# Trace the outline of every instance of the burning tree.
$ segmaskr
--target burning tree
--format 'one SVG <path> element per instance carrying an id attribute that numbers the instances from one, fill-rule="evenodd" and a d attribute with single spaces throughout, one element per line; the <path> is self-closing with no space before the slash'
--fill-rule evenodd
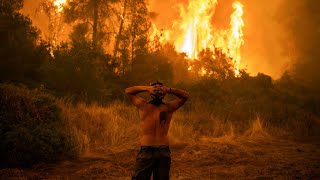
<path id="1" fill-rule="evenodd" d="M 212 25 L 212 20 L 218 0 L 190 0 L 187 8 L 181 5 L 180 15 L 180 19 L 174 22 L 174 26 L 170 30 L 159 31 L 155 25 L 153 25 L 153 30 L 151 37 L 153 40 L 156 35 L 163 34 L 159 41 L 163 43 L 169 42 L 173 43 L 177 51 L 186 53 L 187 56 L 191 59 L 199 59 L 199 53 L 204 50 L 209 49 L 212 51 L 216 51 L 216 47 L 232 59 L 234 67 L 235 74 L 239 74 L 241 62 L 241 48 L 244 43 L 243 36 L 243 31 L 244 23 L 242 18 L 243 14 L 243 5 L 238 1 L 234 1 L 233 6 L 234 11 L 230 17 L 230 25 L 229 29 L 223 30 L 215 29 Z"/>
<path id="2" fill-rule="evenodd" d="M 216 48 L 215 48 L 213 52 L 211 49 L 207 48 L 206 50 L 202 50 L 198 55 L 198 60 L 196 61 L 192 61 L 189 66 L 189 70 L 194 76 L 202 78 L 215 79 L 220 80 L 224 80 L 235 76 L 233 60 L 220 49 Z"/>

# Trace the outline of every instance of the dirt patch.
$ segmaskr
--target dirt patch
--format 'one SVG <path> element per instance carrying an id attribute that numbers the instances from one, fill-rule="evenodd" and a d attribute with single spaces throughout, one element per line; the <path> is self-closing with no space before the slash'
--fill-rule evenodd
<path id="1" fill-rule="evenodd" d="M 202 140 L 194 144 L 177 144 L 171 146 L 172 158 L 171 179 L 175 180 L 178 179 L 272 179 L 276 178 L 293 179 L 315 179 L 320 178 L 320 142 L 302 142 L 293 140 L 269 138 L 262 138 L 202 138 Z M 138 145 L 137 148 L 131 147 L 116 148 L 100 147 L 80 158 L 55 164 L 51 164 L 39 165 L 31 169 L 2 169 L 0 172 L 1 178 L 12 178 L 17 177 L 21 179 L 103 179 L 130 179 L 132 169 L 138 149 Z"/>

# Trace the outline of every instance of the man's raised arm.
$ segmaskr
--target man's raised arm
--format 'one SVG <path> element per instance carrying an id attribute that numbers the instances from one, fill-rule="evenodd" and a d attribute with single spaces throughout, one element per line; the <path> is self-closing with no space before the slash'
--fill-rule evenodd
<path id="1" fill-rule="evenodd" d="M 169 111 L 175 111 L 181 107 L 190 97 L 189 93 L 183 90 L 175 88 L 167 88 L 167 93 L 172 94 L 177 96 L 178 98 L 168 103 Z"/>
<path id="2" fill-rule="evenodd" d="M 141 108 L 146 104 L 148 103 L 143 99 L 141 97 L 137 96 L 138 93 L 147 92 L 151 92 L 153 88 L 151 87 L 153 86 L 131 86 L 133 87 L 129 87 L 125 89 L 125 93 L 129 98 L 134 105 L 139 108 Z"/>

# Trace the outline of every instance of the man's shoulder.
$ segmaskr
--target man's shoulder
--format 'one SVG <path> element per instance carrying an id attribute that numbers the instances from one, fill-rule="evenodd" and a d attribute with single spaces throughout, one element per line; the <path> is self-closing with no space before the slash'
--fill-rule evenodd
<path id="1" fill-rule="evenodd" d="M 146 103 L 143 109 L 147 111 L 152 110 L 157 110 L 160 109 L 158 110 L 163 110 L 168 108 L 168 104 L 167 103 L 159 104 L 161 105 L 156 105 L 151 103 L 147 103 L 147 105 Z"/>

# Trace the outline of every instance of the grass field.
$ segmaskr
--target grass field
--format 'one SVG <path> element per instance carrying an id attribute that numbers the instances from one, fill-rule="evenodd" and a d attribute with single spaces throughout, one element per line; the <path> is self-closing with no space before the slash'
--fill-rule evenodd
<path id="1" fill-rule="evenodd" d="M 246 121 L 248 129 L 239 130 L 229 122 L 223 122 L 208 112 L 189 111 L 179 110 L 175 115 L 171 125 L 169 133 L 171 145 L 172 157 L 171 179 L 280 179 L 315 179 L 320 178 L 320 142 L 318 137 L 301 137 L 293 136 L 287 130 L 268 127 L 264 127 L 264 121 L 258 117 L 254 120 Z M 106 107 L 102 107 L 98 105 L 86 105 L 82 103 L 75 106 L 61 102 L 65 116 L 69 120 L 72 130 L 76 135 L 80 144 L 82 155 L 78 158 L 69 160 L 54 164 L 40 164 L 29 169 L 1 169 L 0 174 L 3 178 L 45 179 L 130 179 L 132 169 L 139 146 L 139 119 L 137 110 L 133 107 L 120 102 L 116 102 Z"/>

